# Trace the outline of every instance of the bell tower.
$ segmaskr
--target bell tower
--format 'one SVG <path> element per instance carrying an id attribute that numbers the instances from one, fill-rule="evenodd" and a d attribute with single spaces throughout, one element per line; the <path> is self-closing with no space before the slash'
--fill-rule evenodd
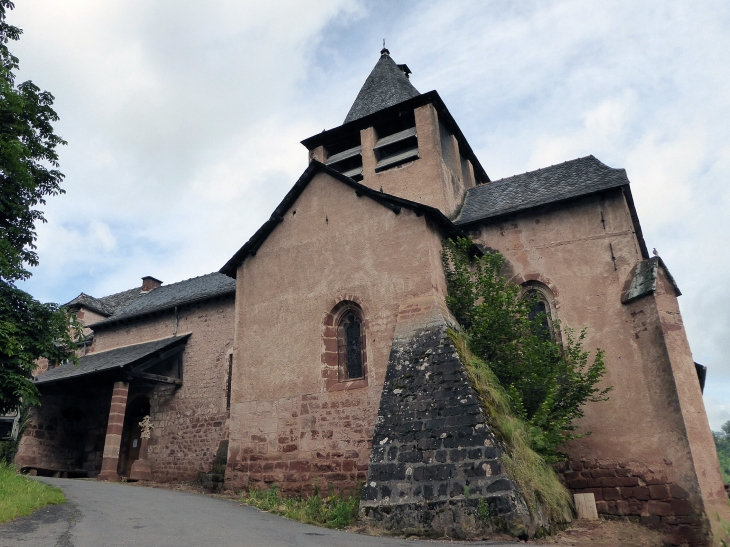
<path id="1" fill-rule="evenodd" d="M 301 141 L 308 148 L 310 161 L 317 160 L 373 189 L 438 208 L 448 217 L 454 218 L 460 210 L 467 188 L 490 181 L 488 177 L 456 123 L 436 91 L 420 94 L 410 81 L 411 72 L 407 65 L 395 63 L 387 49 L 383 47 L 378 61 L 359 92 L 342 125 Z"/>

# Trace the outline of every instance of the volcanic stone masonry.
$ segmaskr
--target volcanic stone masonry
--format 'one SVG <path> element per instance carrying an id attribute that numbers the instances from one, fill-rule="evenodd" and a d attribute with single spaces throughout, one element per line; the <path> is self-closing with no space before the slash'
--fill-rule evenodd
<path id="1" fill-rule="evenodd" d="M 521 537 L 533 536 L 541 524 L 531 516 L 515 484 L 509 479 L 501 462 L 502 452 L 485 420 L 475 391 L 443 324 L 416 330 L 411 337 L 393 340 L 374 436 L 367 481 L 362 491 L 361 512 L 375 526 L 394 532 L 466 538 L 497 531 L 506 531 Z M 485 518 L 485 506 L 490 517 Z"/>

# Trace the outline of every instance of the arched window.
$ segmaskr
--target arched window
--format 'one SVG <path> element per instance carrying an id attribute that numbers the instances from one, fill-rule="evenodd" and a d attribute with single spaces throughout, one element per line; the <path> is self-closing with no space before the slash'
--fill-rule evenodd
<path id="1" fill-rule="evenodd" d="M 533 326 L 535 334 L 545 339 L 555 339 L 556 333 L 553 325 L 552 296 L 547 288 L 543 289 L 534 285 L 527 285 L 523 293 L 523 299 L 530 303 L 530 307 L 528 316 L 531 321 L 539 320 Z"/>
<path id="2" fill-rule="evenodd" d="M 341 313 L 338 323 L 337 330 L 338 352 L 338 381 L 342 382 L 357 379 L 364 378 L 363 355 L 364 346 L 363 341 L 364 333 L 362 317 L 358 309 L 348 308 Z"/>

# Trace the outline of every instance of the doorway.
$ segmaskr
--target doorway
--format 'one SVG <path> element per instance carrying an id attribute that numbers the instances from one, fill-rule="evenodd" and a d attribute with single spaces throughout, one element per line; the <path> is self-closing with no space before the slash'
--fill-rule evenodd
<path id="1" fill-rule="evenodd" d="M 150 403 L 148 398 L 143 395 L 139 395 L 132 400 L 128 405 L 125 414 L 125 419 L 121 442 L 121 446 L 118 472 L 125 477 L 129 477 L 132 465 L 139 457 L 141 438 L 141 428 L 139 424 L 145 416 L 150 415 Z"/>

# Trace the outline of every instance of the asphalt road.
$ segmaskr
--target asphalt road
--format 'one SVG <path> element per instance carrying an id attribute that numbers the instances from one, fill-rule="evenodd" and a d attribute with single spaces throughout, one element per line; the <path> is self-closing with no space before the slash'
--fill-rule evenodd
<path id="1" fill-rule="evenodd" d="M 45 508 L 33 515 L 0 525 L 0 547 L 196 547 L 200 546 L 231 547 L 315 547 L 428 546 L 451 545 L 462 542 L 420 541 L 353 534 L 310 526 L 272 515 L 232 501 L 184 492 L 84 480 L 42 478 L 43 482 L 61 487 L 70 503 Z M 493 542 L 468 542 L 470 546 L 514 547 L 515 543 Z"/>

